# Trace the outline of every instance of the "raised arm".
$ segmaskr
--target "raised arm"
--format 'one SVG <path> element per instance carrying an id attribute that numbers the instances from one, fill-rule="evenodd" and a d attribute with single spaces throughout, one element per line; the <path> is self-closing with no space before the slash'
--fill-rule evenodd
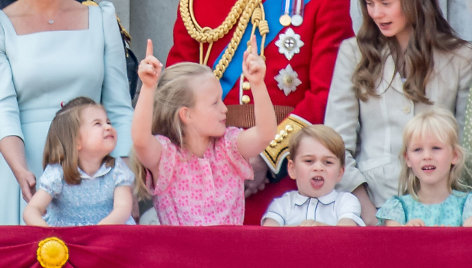
<path id="1" fill-rule="evenodd" d="M 135 109 L 132 125 L 132 135 L 133 145 L 137 158 L 144 166 L 152 171 L 156 171 L 158 166 L 162 150 L 162 146 L 153 135 L 151 130 L 152 126 L 152 120 L 154 93 L 156 89 L 159 76 L 163 65 L 153 55 L 152 41 L 148 39 L 145 59 L 141 61 L 138 71 L 138 75 L 142 81 L 142 85 L 139 97 Z"/>
<path id="2" fill-rule="evenodd" d="M 243 73 L 250 83 L 254 101 L 255 126 L 252 127 L 242 132 L 238 138 L 238 148 L 240 153 L 247 159 L 256 156 L 266 148 L 275 135 L 277 126 L 276 118 L 273 106 L 264 81 L 266 66 L 264 61 L 257 53 L 257 45 L 254 35 L 251 39 L 250 49 L 244 53 L 243 64 Z"/>

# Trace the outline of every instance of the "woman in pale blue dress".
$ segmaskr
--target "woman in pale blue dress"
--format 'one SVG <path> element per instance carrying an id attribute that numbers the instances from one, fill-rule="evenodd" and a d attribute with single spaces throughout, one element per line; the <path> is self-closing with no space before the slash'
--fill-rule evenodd
<path id="1" fill-rule="evenodd" d="M 42 156 L 45 139 L 52 118 L 62 104 L 78 96 L 87 96 L 104 105 L 111 121 L 118 133 L 118 143 L 113 153 L 114 156 L 127 156 L 131 145 L 130 126 L 133 112 L 129 95 L 123 46 L 116 19 L 113 5 L 109 2 L 101 2 L 99 7 L 93 6 L 83 6 L 73 0 L 19 0 L 0 12 L 0 151 L 3 155 L 0 159 L 0 225 L 21 223 L 22 211 L 25 205 L 25 200 L 29 200 L 35 181 L 42 173 Z"/>

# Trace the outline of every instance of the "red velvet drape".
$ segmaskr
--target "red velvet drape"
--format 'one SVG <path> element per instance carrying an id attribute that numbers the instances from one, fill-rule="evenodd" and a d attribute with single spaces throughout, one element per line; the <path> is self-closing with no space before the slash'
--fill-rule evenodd
<path id="1" fill-rule="evenodd" d="M 68 247 L 70 258 L 64 267 L 267 267 L 271 266 L 276 267 L 400 267 L 470 267 L 472 262 L 472 228 L 432 227 L 428 228 L 346 227 L 296 227 L 274 228 L 251 226 L 175 227 L 167 226 L 99 226 L 60 228 L 47 228 L 20 226 L 0 226 L 0 267 L 40 267 L 36 259 L 37 243 L 47 237 L 56 236 L 63 240 Z"/>

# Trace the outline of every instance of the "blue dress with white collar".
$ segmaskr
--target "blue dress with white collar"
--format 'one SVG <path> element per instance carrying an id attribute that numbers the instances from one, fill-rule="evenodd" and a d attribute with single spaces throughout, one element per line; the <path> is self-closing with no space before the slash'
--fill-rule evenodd
<path id="1" fill-rule="evenodd" d="M 134 175 L 120 158 L 116 158 L 114 167 L 107 167 L 104 163 L 92 177 L 88 175 L 79 169 L 81 177 L 81 183 L 77 185 L 73 185 L 67 184 L 63 178 L 63 168 L 58 164 L 48 165 L 43 174 L 38 181 L 38 189 L 42 189 L 51 195 L 53 199 L 47 209 L 47 213 L 44 218 L 49 226 L 75 226 L 92 225 L 96 224 L 108 215 L 113 210 L 114 191 L 117 186 L 131 186 L 134 181 Z M 126 224 L 134 224 L 134 220 L 131 217 Z"/>

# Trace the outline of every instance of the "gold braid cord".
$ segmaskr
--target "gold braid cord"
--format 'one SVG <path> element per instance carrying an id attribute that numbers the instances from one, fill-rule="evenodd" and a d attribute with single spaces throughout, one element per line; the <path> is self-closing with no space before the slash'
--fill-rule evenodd
<path id="1" fill-rule="evenodd" d="M 200 64 L 206 64 L 212 47 L 212 43 L 224 37 L 233 27 L 238 19 L 239 20 L 231 40 L 222 57 L 216 66 L 214 72 L 215 76 L 220 79 L 231 61 L 245 31 L 251 16 L 253 16 L 252 22 L 261 23 L 259 27 L 261 34 L 264 32 L 263 41 L 265 40 L 265 35 L 268 31 L 268 28 L 263 30 L 262 27 L 268 23 L 266 21 L 264 25 L 263 9 L 255 12 L 256 8 L 260 9 L 261 3 L 260 5 L 261 0 L 238 0 L 233 7 L 221 25 L 213 29 L 208 27 L 201 27 L 196 21 L 193 10 L 193 0 L 180 0 L 180 14 L 189 35 L 195 40 L 200 43 Z M 203 58 L 203 43 L 209 43 L 205 58 Z M 254 23 L 254 27 L 259 26 Z M 254 34 L 254 28 L 252 32 Z M 263 42 L 261 46 L 263 48 Z M 258 18 L 253 17 L 258 16 Z"/>

